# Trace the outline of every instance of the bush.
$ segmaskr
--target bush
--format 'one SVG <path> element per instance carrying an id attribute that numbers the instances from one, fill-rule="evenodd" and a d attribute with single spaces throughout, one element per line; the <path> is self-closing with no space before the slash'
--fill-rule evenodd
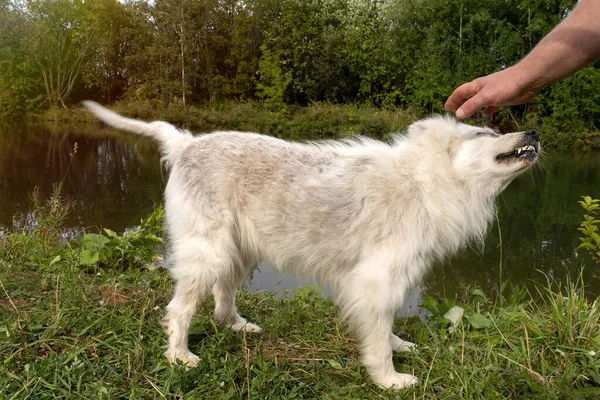
<path id="1" fill-rule="evenodd" d="M 600 209 L 600 200 L 591 198 L 590 196 L 582 196 L 583 201 L 579 201 L 579 204 L 586 210 L 586 214 L 584 214 L 584 219 L 581 223 L 578 229 L 584 236 L 580 238 L 581 244 L 577 249 L 584 248 L 590 251 L 593 259 L 598 263 L 600 259 L 600 236 L 597 232 L 600 221 L 597 217 L 597 210 Z"/>
<path id="2" fill-rule="evenodd" d="M 163 231 L 162 221 L 164 216 L 163 206 L 158 206 L 150 216 L 140 222 L 140 226 L 123 234 L 119 235 L 110 229 L 104 228 L 104 234 L 87 233 L 81 238 L 80 247 L 74 250 L 71 255 L 78 267 L 93 267 L 100 266 L 106 268 L 116 268 L 122 270 L 130 268 L 154 268 L 152 263 L 160 258 L 155 246 L 164 242 L 157 234 Z"/>

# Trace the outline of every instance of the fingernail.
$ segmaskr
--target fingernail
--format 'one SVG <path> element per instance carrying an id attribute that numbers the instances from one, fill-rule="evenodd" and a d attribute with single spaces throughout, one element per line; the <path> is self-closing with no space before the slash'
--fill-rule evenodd
<path id="1" fill-rule="evenodd" d="M 456 112 L 456 116 L 459 120 L 460 119 L 464 118 L 465 114 L 463 110 L 461 109 L 463 108 L 459 108 Z"/>

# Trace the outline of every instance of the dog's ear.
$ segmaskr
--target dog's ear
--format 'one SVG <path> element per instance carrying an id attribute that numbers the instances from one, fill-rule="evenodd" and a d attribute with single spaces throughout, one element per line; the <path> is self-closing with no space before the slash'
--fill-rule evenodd
<path id="1" fill-rule="evenodd" d="M 426 132 L 427 130 L 427 125 L 425 121 L 417 121 L 409 126 L 408 129 L 408 135 L 414 137 L 422 134 Z"/>

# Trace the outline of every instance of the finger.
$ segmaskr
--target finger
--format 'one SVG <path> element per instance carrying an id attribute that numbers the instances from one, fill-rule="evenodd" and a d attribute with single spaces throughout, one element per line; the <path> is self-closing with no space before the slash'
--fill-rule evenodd
<path id="1" fill-rule="evenodd" d="M 469 99 L 475 95 L 479 90 L 479 85 L 473 81 L 464 84 L 458 87 L 451 95 L 447 100 L 444 106 L 445 109 L 452 112 L 456 112 L 459 107 L 465 103 Z"/>
<path id="2" fill-rule="evenodd" d="M 489 106 L 485 108 L 483 112 L 483 116 L 488 117 L 492 116 L 495 112 L 499 110 L 501 108 L 498 106 Z"/>
<path id="3" fill-rule="evenodd" d="M 482 96 L 480 92 L 465 102 L 456 112 L 456 117 L 459 119 L 463 119 L 468 117 L 475 113 L 478 109 L 488 104 L 483 96 Z"/>

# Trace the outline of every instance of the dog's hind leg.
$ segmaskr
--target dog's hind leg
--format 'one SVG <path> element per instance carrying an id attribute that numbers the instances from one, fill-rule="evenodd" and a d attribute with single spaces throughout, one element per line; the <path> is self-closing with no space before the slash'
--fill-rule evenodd
<path id="1" fill-rule="evenodd" d="M 188 349 L 188 329 L 199 302 L 209 294 L 211 289 L 220 277 L 228 274 L 235 262 L 228 248 L 226 241 L 218 240 L 219 236 L 213 236 L 209 238 L 203 235 L 187 235 L 187 237 L 174 246 L 174 257 L 175 263 L 171 270 L 171 274 L 176 282 L 176 287 L 174 297 L 168 305 L 165 323 L 168 336 L 168 347 L 165 355 L 171 363 L 179 359 L 190 366 L 197 365 L 199 358 Z"/>
<path id="2" fill-rule="evenodd" d="M 361 343 L 361 356 L 362 362 L 373 381 L 380 386 L 385 387 L 399 389 L 415 384 L 418 380 L 415 376 L 396 372 L 393 365 L 392 354 L 393 349 L 391 339 L 394 313 L 398 305 L 394 294 L 399 292 L 393 286 L 393 280 L 385 273 L 373 274 L 373 268 L 369 268 L 365 265 L 358 267 L 354 276 L 342 285 L 339 300 L 343 316 L 348 319 L 351 328 L 357 336 Z M 371 260 L 380 264 L 379 260 Z M 377 265 L 378 269 L 382 265 Z"/>
<path id="3" fill-rule="evenodd" d="M 237 312 L 235 301 L 236 291 L 243 281 L 247 267 L 236 267 L 229 276 L 221 277 L 216 283 L 213 288 L 213 293 L 215 300 L 214 318 L 219 323 L 223 323 L 234 331 L 245 330 L 248 332 L 260 332 L 262 329 L 257 325 L 249 322 Z M 244 263 L 246 266 L 250 263 Z"/>
<path id="4" fill-rule="evenodd" d="M 409 352 L 416 346 L 414 343 L 404 340 L 393 334 L 392 333 L 390 341 L 392 348 L 394 352 Z"/>

